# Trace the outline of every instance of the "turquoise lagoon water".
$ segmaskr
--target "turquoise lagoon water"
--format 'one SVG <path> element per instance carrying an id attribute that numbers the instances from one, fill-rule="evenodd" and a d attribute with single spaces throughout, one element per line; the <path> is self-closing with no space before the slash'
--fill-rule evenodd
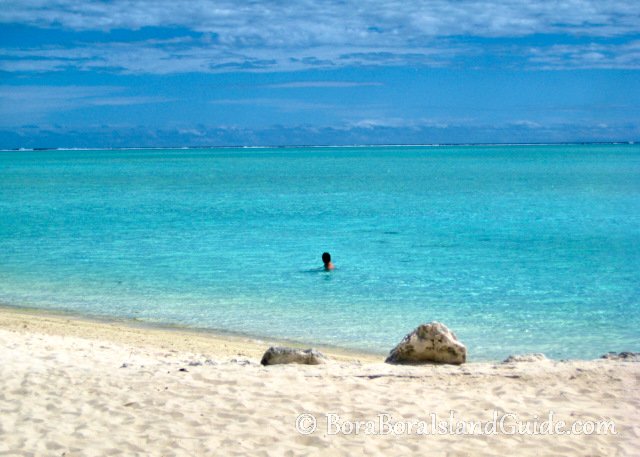
<path id="1" fill-rule="evenodd" d="M 511 353 L 542 352 L 557 358 L 594 358 L 607 351 L 640 350 L 640 145 L 564 145 L 560 146 L 436 147 L 400 147 L 0 152 L 0 302 L 11 305 L 63 310 L 87 315 L 126 318 L 366 350 L 385 353 L 419 323 L 438 320 L 451 327 L 468 347 L 471 360 L 499 359 Z M 329 274 L 318 270 L 322 251 L 332 252 L 337 269 Z"/>

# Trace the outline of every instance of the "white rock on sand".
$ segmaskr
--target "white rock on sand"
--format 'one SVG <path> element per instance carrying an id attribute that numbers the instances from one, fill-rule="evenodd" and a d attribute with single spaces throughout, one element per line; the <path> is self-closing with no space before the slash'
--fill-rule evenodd
<path id="1" fill-rule="evenodd" d="M 294 364 L 317 365 L 326 363 L 327 359 L 323 354 L 313 349 L 308 349 L 304 350 L 295 348 L 276 346 L 272 346 L 266 351 L 261 360 L 261 365 Z"/>
<path id="2" fill-rule="evenodd" d="M 610 352 L 601 356 L 602 359 L 617 360 L 633 362 L 640 362 L 640 353 L 636 352 L 622 352 L 618 353 L 614 352 Z"/>
<path id="3" fill-rule="evenodd" d="M 186 332 L 138 328 L 0 310 L 0 454 L 35 456 L 178 456 L 241 455 L 388 456 L 399 455 L 466 456 L 510 455 L 525 456 L 637 456 L 640 433 L 640 364 L 609 360 L 511 364 L 473 363 L 462 365 L 397 366 L 381 363 L 379 357 L 359 356 L 327 352 L 337 362 L 323 365 L 284 365 L 266 368 L 257 363 L 268 344 Z M 395 424 L 431 423 L 433 413 L 446 422 L 453 413 L 456 420 L 491 421 L 493 414 L 512 414 L 520 420 L 546 419 L 552 410 L 555 420 L 574 421 L 613 420 L 618 434 L 564 435 L 483 435 L 435 434 L 424 436 L 413 433 L 370 435 L 362 428 L 355 434 L 355 423 L 390 418 Z M 306 435 L 297 432 L 296 425 L 308 432 L 313 419 L 302 414 L 314 415 L 317 429 Z"/>
<path id="4" fill-rule="evenodd" d="M 503 363 L 509 363 L 530 362 L 536 362 L 547 361 L 549 360 L 544 354 L 540 353 L 530 353 L 532 354 L 515 355 L 511 355 L 504 360 Z"/>
<path id="5" fill-rule="evenodd" d="M 404 337 L 404 338 L 390 353 L 386 360 L 387 363 L 435 363 L 454 364 L 458 365 L 466 362 L 466 347 L 457 339 L 456 335 L 443 324 L 434 321 L 428 324 L 422 324 L 412 332 Z"/>

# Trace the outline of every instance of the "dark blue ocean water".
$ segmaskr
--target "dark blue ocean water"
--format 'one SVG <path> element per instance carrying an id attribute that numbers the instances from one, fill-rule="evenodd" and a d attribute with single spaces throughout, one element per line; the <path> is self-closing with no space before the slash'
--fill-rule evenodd
<path id="1" fill-rule="evenodd" d="M 558 146 L 321 148 L 0 152 L 0 303 L 214 329 L 384 352 L 420 323 L 439 319 L 454 330 L 469 349 L 471 360 L 498 359 L 512 353 L 539 351 L 558 358 L 592 358 L 611 350 L 640 350 L 640 145 L 564 145 Z M 330 273 L 317 271 L 322 251 L 331 251 L 337 269 Z"/>

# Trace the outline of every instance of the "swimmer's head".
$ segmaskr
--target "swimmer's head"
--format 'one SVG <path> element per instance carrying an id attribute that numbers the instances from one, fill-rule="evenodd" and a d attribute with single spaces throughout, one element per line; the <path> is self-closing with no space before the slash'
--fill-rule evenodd
<path id="1" fill-rule="evenodd" d="M 326 252 L 325 251 L 322 255 L 322 260 L 324 264 L 327 264 L 331 262 L 331 257 L 330 253 Z"/>

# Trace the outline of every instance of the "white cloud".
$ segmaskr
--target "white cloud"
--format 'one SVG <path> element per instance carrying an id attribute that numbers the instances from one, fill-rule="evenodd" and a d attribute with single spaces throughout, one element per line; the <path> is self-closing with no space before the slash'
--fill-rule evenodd
<path id="1" fill-rule="evenodd" d="M 542 128 L 543 126 L 539 123 L 534 121 L 526 120 L 515 120 L 510 123 L 510 125 L 518 127 L 533 128 Z"/>
<path id="2" fill-rule="evenodd" d="M 174 32 L 185 36 L 169 39 L 115 41 L 106 33 L 99 42 L 83 42 L 82 32 L 72 42 L 55 45 L 0 49 L 0 71 L 56 71 L 71 67 L 83 70 L 97 69 L 130 73 L 156 73 L 247 71 L 294 71 L 302 69 L 386 65 L 446 66 L 466 58 L 494 53 L 503 53 L 514 59 L 520 56 L 532 64 L 551 68 L 562 64 L 558 59 L 573 59 L 568 67 L 589 68 L 637 68 L 637 56 L 629 42 L 640 36 L 640 0 L 578 0 L 525 2 L 518 0 L 471 0 L 463 2 L 452 0 L 356 0 L 319 2 L 314 0 L 281 1 L 193 0 L 116 0 L 108 2 L 93 0 L 23 0 L 19 2 L 0 0 L 0 22 L 80 32 L 92 31 L 137 30 L 146 27 L 174 28 Z M 576 52 L 541 45 L 537 48 L 515 43 L 506 53 L 499 40 L 542 35 L 570 37 L 582 43 L 608 47 L 605 51 L 594 49 L 583 55 L 576 54 L 584 44 L 558 45 L 573 46 Z M 597 44 L 612 39 L 618 44 Z"/>
<path id="3" fill-rule="evenodd" d="M 209 103 L 216 105 L 239 106 L 265 106 L 270 107 L 282 112 L 314 111 L 323 110 L 335 110 L 339 107 L 331 104 L 309 101 L 294 100 L 290 99 L 266 98 L 252 98 L 248 99 L 223 99 L 211 100 Z"/>
<path id="4" fill-rule="evenodd" d="M 384 128 L 397 129 L 401 128 L 414 129 L 422 129 L 426 128 L 441 129 L 445 129 L 451 127 L 451 123 L 437 120 L 422 118 L 414 119 L 410 119 L 394 117 L 387 117 L 383 118 L 367 118 L 349 122 L 343 127 L 349 129 L 354 128 L 371 129 Z M 455 125 L 463 125 L 465 121 L 457 120 Z"/>
<path id="5" fill-rule="evenodd" d="M 543 0 L 532 2 L 516 0 L 470 0 L 465 2 L 450 0 L 362 0 L 318 2 L 314 0 L 242 2 L 235 0 L 117 0 L 108 2 L 92 0 L 23 0 L 1 2 L 0 21 L 48 27 L 56 25 L 75 30 L 137 29 L 150 26 L 181 26 L 196 30 L 217 33 L 224 42 L 251 45 L 258 41 L 270 46 L 311 45 L 349 42 L 362 44 L 373 39 L 386 43 L 390 39 L 409 40 L 423 36 L 519 36 L 537 33 L 569 33 L 597 36 L 612 36 L 639 32 L 640 4 L 635 0 Z"/>
<path id="6" fill-rule="evenodd" d="M 389 127 L 387 122 L 382 119 L 379 125 L 326 126 L 322 127 L 301 125 L 288 127 L 276 126 L 256 130 L 236 127 L 210 127 L 204 126 L 192 127 L 158 128 L 130 125 L 88 125 L 81 129 L 52 125 L 32 125 L 6 130 L 0 129 L 0 146 L 13 148 L 24 147 L 153 147 L 182 145 L 187 146 L 308 144 L 442 144 L 454 142 L 461 143 L 485 143 L 599 141 L 620 141 L 637 139 L 640 132 L 638 124 L 589 122 L 567 123 L 547 123 L 527 128 L 512 129 L 513 123 L 455 123 L 438 127 L 425 125 L 415 122 L 415 126 L 405 127 L 401 126 Z"/>
<path id="7" fill-rule="evenodd" d="M 555 45 L 544 48 L 530 49 L 530 62 L 544 69 L 565 69 L 569 68 L 582 69 L 590 68 L 595 69 L 599 68 L 604 69 L 614 68 L 621 69 L 640 69 L 640 39 L 622 44 L 605 44 L 593 43 L 578 45 Z"/>
<path id="8" fill-rule="evenodd" d="M 114 86 L 41 86 L 28 85 L 0 85 L 0 125 L 17 125 L 21 123 L 39 121 L 51 113 L 93 106 L 127 106 L 145 104 L 165 103 L 172 100 L 164 97 L 148 96 L 131 96 L 125 94 L 126 88 Z"/>
<path id="9" fill-rule="evenodd" d="M 293 71 L 311 68 L 331 68 L 364 65 L 368 66 L 413 64 L 431 66 L 442 66 L 464 52 L 462 47 L 455 48 L 439 45 L 418 53 L 399 52 L 393 48 L 377 48 L 374 53 L 370 48 L 337 48 L 321 47 L 300 50 L 256 48 L 230 49 L 222 45 L 194 42 L 189 46 L 174 46 L 171 40 L 148 40 L 136 42 L 80 43 L 72 47 L 20 48 L 0 48 L 0 70 L 9 72 L 24 71 L 59 71 L 71 68 L 82 70 L 106 70 L 124 73 L 146 73 L 159 74 L 197 72 L 205 73 L 239 71 Z"/>
<path id="10" fill-rule="evenodd" d="M 346 88 L 363 87 L 382 86 L 383 84 L 379 82 L 368 82 L 346 81 L 298 81 L 292 82 L 266 85 L 267 88 L 283 88 L 287 89 L 306 88 Z"/>

